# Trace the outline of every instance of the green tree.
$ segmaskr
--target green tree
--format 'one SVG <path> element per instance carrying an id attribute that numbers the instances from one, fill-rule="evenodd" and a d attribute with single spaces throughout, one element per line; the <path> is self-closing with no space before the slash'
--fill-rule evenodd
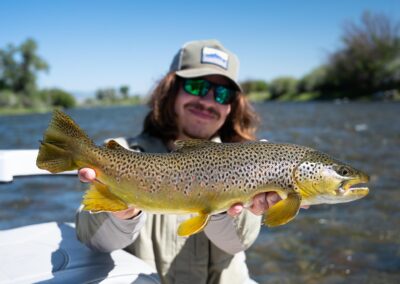
<path id="1" fill-rule="evenodd" d="M 35 90 L 37 90 L 37 74 L 41 71 L 48 71 L 49 67 L 47 63 L 37 54 L 37 43 L 32 39 L 28 39 L 18 47 L 9 44 L 4 50 L 0 50 L 0 89 L 8 89 L 19 94 L 32 95 Z"/>
<path id="2" fill-rule="evenodd" d="M 71 108 L 76 106 L 76 102 L 75 97 L 71 94 L 63 90 L 56 88 L 52 88 L 50 89 L 45 89 L 35 92 L 31 95 L 29 100 L 24 104 L 27 106 L 33 108 L 41 108 L 45 109 L 51 107 L 56 107 Z M 26 97 L 22 97 L 22 99 L 26 99 Z"/>
<path id="3" fill-rule="evenodd" d="M 0 90 L 14 90 L 18 76 L 18 64 L 16 60 L 17 49 L 14 45 L 10 44 L 3 49 L 0 49 Z"/>
<path id="4" fill-rule="evenodd" d="M 389 18 L 384 15 L 366 12 L 362 15 L 360 24 L 350 22 L 345 26 L 344 33 L 342 37 L 343 47 L 331 55 L 328 64 L 326 81 L 321 88 L 324 92 L 329 94 L 329 98 L 340 96 L 344 94 L 351 98 L 355 98 L 373 94 L 382 91 L 399 88 L 400 84 L 399 74 L 400 42 L 400 24 L 392 22 Z"/>
<path id="5" fill-rule="evenodd" d="M 14 107 L 18 105 L 18 99 L 16 95 L 11 91 L 6 89 L 2 90 L 0 90 L 0 108 Z"/>
<path id="6" fill-rule="evenodd" d="M 115 89 L 113 88 L 107 88 L 105 89 L 100 89 L 96 91 L 96 98 L 101 101 L 106 101 L 113 102 L 117 100 L 117 93 Z"/>
<path id="7" fill-rule="evenodd" d="M 248 81 L 241 82 L 241 86 L 244 92 L 247 94 L 254 92 L 267 92 L 268 90 L 268 83 L 262 80 L 246 80 Z"/>
<path id="8" fill-rule="evenodd" d="M 15 91 L 24 93 L 28 94 L 37 89 L 36 80 L 37 82 L 37 73 L 40 71 L 49 71 L 49 66 L 43 59 L 37 55 L 37 46 L 36 42 L 32 39 L 27 39 L 19 48 L 22 59 L 20 63 L 20 73 L 17 82 Z"/>
<path id="9" fill-rule="evenodd" d="M 283 97 L 284 96 L 287 98 L 294 96 L 297 92 L 297 81 L 295 78 L 291 77 L 279 77 L 270 82 L 269 89 L 269 91 L 271 95 L 271 99 L 279 99 Z"/>
<path id="10" fill-rule="evenodd" d="M 129 86 L 125 85 L 124 85 L 120 87 L 119 91 L 123 99 L 127 99 L 129 95 Z"/>
<path id="11" fill-rule="evenodd" d="M 59 106 L 65 108 L 71 108 L 76 106 L 76 102 L 75 97 L 71 94 L 67 92 L 60 89 L 54 88 L 55 89 L 51 89 L 47 90 L 51 103 L 52 106 Z"/>
<path id="12" fill-rule="evenodd" d="M 324 65 L 321 66 L 316 68 L 302 78 L 298 83 L 297 90 L 299 93 L 308 92 L 318 92 L 324 84 L 326 81 L 327 71 L 327 67 Z"/>

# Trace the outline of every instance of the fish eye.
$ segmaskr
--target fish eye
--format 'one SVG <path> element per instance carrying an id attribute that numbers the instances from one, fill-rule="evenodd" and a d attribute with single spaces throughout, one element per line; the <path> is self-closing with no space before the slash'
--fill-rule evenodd
<path id="1" fill-rule="evenodd" d="M 337 168 L 336 171 L 339 175 L 344 176 L 346 177 L 351 175 L 352 173 L 351 169 L 345 166 L 341 166 Z"/>

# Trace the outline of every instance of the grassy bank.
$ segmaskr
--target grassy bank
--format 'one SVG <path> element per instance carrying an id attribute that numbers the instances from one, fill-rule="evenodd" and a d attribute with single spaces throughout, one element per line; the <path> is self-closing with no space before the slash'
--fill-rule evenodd
<path id="1" fill-rule="evenodd" d="M 9 108 L 0 108 L 0 115 L 20 115 L 36 113 L 44 113 L 49 112 L 53 109 L 51 108 Z"/>
<path id="2" fill-rule="evenodd" d="M 116 101 L 109 101 L 89 100 L 73 108 L 97 108 L 115 106 L 131 106 L 143 104 L 145 103 L 144 99 L 132 98 L 123 99 Z M 0 107 L 0 116 L 9 115 L 20 115 L 36 113 L 44 113 L 51 112 L 55 107 L 46 107 L 42 106 L 40 107 L 31 108 L 13 107 L 15 108 L 9 107 Z"/>

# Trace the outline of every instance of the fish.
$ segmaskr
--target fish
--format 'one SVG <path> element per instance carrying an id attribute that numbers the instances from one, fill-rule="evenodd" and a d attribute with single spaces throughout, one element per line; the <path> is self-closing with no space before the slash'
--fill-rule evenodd
<path id="1" fill-rule="evenodd" d="M 212 215 L 224 212 L 233 205 L 238 203 L 249 205 L 256 194 L 274 191 L 282 198 L 264 213 L 264 224 L 271 227 L 287 224 L 296 217 L 301 206 L 309 205 L 342 203 L 356 200 L 368 195 L 369 189 L 365 184 L 370 180 L 367 174 L 312 148 L 294 144 L 253 141 L 238 143 L 218 143 L 206 140 L 195 139 L 175 142 L 175 150 L 168 153 L 152 153 L 136 152 L 123 147 L 112 139 L 104 145 L 97 146 L 71 117 L 60 110 L 54 110 L 51 120 L 40 144 L 36 163 L 39 168 L 55 173 L 89 167 L 96 171 L 96 179 L 89 187 L 83 197 L 83 209 L 93 213 L 121 211 L 133 207 L 145 211 L 163 214 L 191 214 L 195 215 L 180 224 L 177 232 L 179 236 L 189 236 L 203 230 Z"/>

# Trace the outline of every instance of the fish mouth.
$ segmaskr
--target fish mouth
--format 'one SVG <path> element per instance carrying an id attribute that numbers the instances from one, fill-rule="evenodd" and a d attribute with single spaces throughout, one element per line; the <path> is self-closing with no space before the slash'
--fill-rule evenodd
<path id="1" fill-rule="evenodd" d="M 344 195 L 351 195 L 364 196 L 368 194 L 369 193 L 369 189 L 366 185 L 365 183 L 360 183 L 358 184 L 352 185 L 346 189 L 344 189 L 345 191 Z"/>
<path id="2" fill-rule="evenodd" d="M 369 176 L 362 174 L 362 175 L 356 178 L 352 179 L 342 182 L 341 186 L 339 187 L 337 191 L 338 195 L 347 196 L 352 196 L 361 198 L 369 193 L 369 188 L 367 187 L 367 183 L 369 180 Z"/>

